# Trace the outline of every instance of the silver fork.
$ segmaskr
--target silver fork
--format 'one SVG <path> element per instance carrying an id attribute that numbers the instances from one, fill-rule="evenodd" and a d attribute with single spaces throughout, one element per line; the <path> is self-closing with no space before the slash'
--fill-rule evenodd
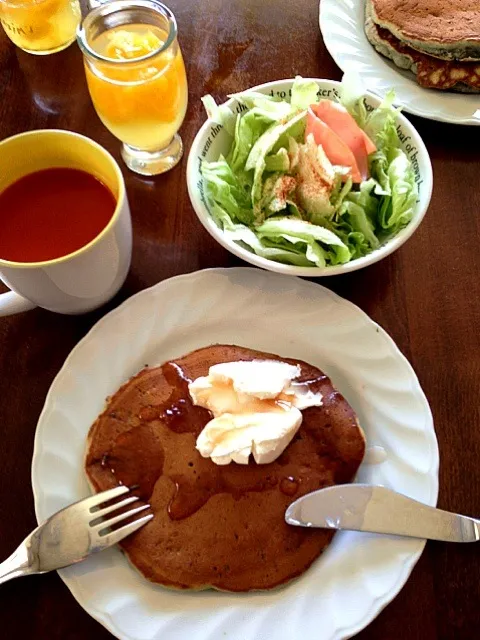
<path id="1" fill-rule="evenodd" d="M 102 507 L 106 503 L 129 493 L 130 489 L 125 486 L 119 486 L 75 503 L 54 514 L 30 534 L 8 559 L 0 564 L 0 584 L 14 578 L 32 574 L 38 574 L 65 567 L 81 561 L 89 555 L 103 550 L 117 543 L 140 528 L 153 518 L 153 514 L 147 514 L 118 528 L 110 528 L 150 508 L 150 505 L 141 505 L 115 515 L 116 512 L 138 500 L 136 496 L 129 496 L 121 500 Z"/>

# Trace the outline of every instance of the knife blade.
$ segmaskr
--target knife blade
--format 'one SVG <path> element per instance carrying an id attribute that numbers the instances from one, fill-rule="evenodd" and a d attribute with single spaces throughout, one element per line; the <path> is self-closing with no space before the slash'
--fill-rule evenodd
<path id="1" fill-rule="evenodd" d="M 297 526 L 361 531 L 451 542 L 474 542 L 480 540 L 480 520 L 434 508 L 400 494 L 384 487 L 361 484 L 350 484 L 333 486 L 310 493 L 298 499 L 287 508 L 285 515 L 286 523 Z"/>

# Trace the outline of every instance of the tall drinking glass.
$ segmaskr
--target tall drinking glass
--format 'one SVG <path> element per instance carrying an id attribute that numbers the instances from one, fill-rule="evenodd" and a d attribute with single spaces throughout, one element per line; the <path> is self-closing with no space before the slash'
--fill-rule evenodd
<path id="1" fill-rule="evenodd" d="M 132 171 L 144 175 L 154 175 L 165 172 L 177 164 L 182 157 L 183 147 L 178 131 L 184 119 L 188 98 L 187 82 L 184 64 L 177 38 L 177 27 L 174 15 L 166 6 L 154 0 L 113 0 L 99 6 L 88 14 L 77 34 L 77 39 L 84 56 L 87 83 L 94 106 L 104 125 L 123 143 L 122 156 L 126 164 Z"/>
<path id="2" fill-rule="evenodd" d="M 0 20 L 5 31 L 14 44 L 26 52 L 41 55 L 57 52 L 69 46 L 75 39 L 76 31 L 81 19 L 79 0 L 0 0 Z"/>

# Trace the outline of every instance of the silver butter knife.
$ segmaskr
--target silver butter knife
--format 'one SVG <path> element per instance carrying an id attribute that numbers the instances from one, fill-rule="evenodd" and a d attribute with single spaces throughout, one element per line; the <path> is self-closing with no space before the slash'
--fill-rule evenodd
<path id="1" fill-rule="evenodd" d="M 361 531 L 451 542 L 474 542 L 480 540 L 480 520 L 431 507 L 381 486 L 376 486 L 361 484 L 349 484 L 329 487 L 306 495 L 298 499 L 287 508 L 285 518 L 288 524 L 298 526 Z"/>

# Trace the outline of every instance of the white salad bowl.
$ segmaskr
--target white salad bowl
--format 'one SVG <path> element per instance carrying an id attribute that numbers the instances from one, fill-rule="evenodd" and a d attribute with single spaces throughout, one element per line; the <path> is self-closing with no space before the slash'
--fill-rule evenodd
<path id="1" fill-rule="evenodd" d="M 227 155 L 233 140 L 221 124 L 217 124 L 211 119 L 207 119 L 195 137 L 190 150 L 187 166 L 187 185 L 190 199 L 197 216 L 204 227 L 217 242 L 233 254 L 251 264 L 272 271 L 285 274 L 310 277 L 316 277 L 340 274 L 357 270 L 381 260 L 396 250 L 408 240 L 420 224 L 430 203 L 433 181 L 432 168 L 428 152 L 419 134 L 410 122 L 399 112 L 397 122 L 402 148 L 413 164 L 418 190 L 418 197 L 413 216 L 410 222 L 393 237 L 364 257 L 354 259 L 347 263 L 333 266 L 319 267 L 314 266 L 306 267 L 280 263 L 257 255 L 246 246 L 227 237 L 212 216 L 205 195 L 201 169 L 203 161 L 216 161 L 221 154 Z M 286 79 L 266 83 L 252 88 L 256 91 L 289 99 L 289 95 L 294 79 Z M 321 98 L 339 96 L 341 84 L 333 80 L 315 79 L 319 87 Z M 378 97 L 367 93 L 365 98 L 367 107 L 377 108 L 381 101 Z M 232 97 L 224 104 L 234 111 L 240 112 L 238 101 Z"/>

